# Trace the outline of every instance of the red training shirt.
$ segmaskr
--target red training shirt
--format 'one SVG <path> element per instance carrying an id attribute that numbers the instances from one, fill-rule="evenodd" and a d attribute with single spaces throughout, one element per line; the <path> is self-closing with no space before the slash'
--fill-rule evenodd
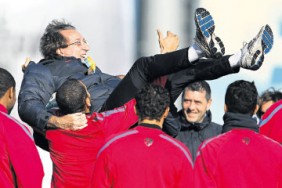
<path id="1" fill-rule="evenodd" d="M 42 180 L 44 175 L 43 168 L 39 155 L 32 136 L 27 127 L 20 123 L 16 120 L 7 114 L 7 110 L 4 106 L 0 104 L 0 188 L 12 188 L 16 187 L 21 188 L 42 188 Z"/>
<path id="2" fill-rule="evenodd" d="M 101 149 L 98 154 L 98 158 L 95 168 L 94 175 L 92 179 L 94 185 L 91 187 L 100 188 L 186 188 L 193 187 L 193 164 L 191 154 L 184 144 L 177 140 L 165 134 L 157 125 L 141 124 L 135 128 L 112 137 Z"/>
<path id="3" fill-rule="evenodd" d="M 88 126 L 82 130 L 74 131 L 58 129 L 52 130 L 48 130 L 46 133 L 46 137 L 49 141 L 50 155 L 53 162 L 53 166 L 52 187 L 67 188 L 86 188 L 90 187 L 91 178 L 93 173 L 96 160 L 96 156 L 100 148 L 104 143 L 106 138 L 115 133 L 129 129 L 138 119 L 134 111 L 135 99 L 133 99 L 123 106 L 112 110 L 100 113 L 94 113 L 87 116 L 88 122 Z"/>

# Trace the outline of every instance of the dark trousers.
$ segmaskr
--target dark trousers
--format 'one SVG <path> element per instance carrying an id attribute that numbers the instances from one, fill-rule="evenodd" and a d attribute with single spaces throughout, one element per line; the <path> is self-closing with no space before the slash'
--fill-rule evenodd
<path id="1" fill-rule="evenodd" d="M 106 101 L 100 111 L 109 110 L 123 105 L 130 100 L 135 97 L 136 93 L 146 84 L 152 82 L 158 78 L 163 77 L 160 82 L 167 88 L 171 96 L 171 101 L 174 103 L 185 87 L 191 82 L 201 80 L 212 80 L 231 73 L 235 73 L 239 71 L 239 68 L 233 69 L 230 66 L 228 60 L 229 56 L 225 56 L 220 59 L 201 59 L 195 62 L 191 63 L 188 60 L 188 49 L 186 48 L 177 51 L 165 54 L 157 55 L 150 57 L 144 57 L 137 60 L 126 75 L 114 90 Z M 167 75 L 169 76 L 161 77 Z"/>
<path id="2" fill-rule="evenodd" d="M 157 55 L 150 57 L 144 57 L 137 60 L 126 75 L 121 81 L 111 94 L 104 104 L 101 111 L 109 110 L 121 106 L 133 98 L 134 98 L 137 92 L 148 83 L 151 83 L 155 79 L 162 76 L 177 72 L 181 70 L 186 69 L 193 66 L 188 60 L 188 48 L 165 54 Z M 177 93 L 174 94 L 177 95 Z"/>
<path id="3" fill-rule="evenodd" d="M 109 110 L 121 106 L 130 100 L 135 97 L 136 93 L 146 84 L 155 81 L 164 86 L 169 91 L 171 99 L 171 113 L 166 120 L 169 122 L 164 124 L 163 130 L 168 134 L 172 136 L 176 136 L 181 127 L 177 124 L 174 124 L 173 118 L 177 115 L 177 110 L 174 105 L 174 103 L 187 85 L 192 82 L 202 80 L 212 80 L 231 73 L 235 73 L 239 71 L 239 68 L 231 69 L 228 59 L 231 56 L 225 56 L 219 59 L 201 59 L 195 62 L 191 63 L 188 60 L 188 48 L 169 53 L 150 57 L 144 57 L 137 60 L 127 74 L 111 94 L 102 107 L 101 111 Z"/>

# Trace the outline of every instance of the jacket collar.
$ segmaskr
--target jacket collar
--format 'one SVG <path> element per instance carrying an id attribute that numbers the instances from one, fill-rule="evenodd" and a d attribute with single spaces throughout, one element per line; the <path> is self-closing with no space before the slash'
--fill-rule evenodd
<path id="1" fill-rule="evenodd" d="M 70 61 L 78 61 L 82 63 L 81 59 L 79 59 L 74 57 L 70 57 L 58 56 L 53 59 L 42 59 L 38 62 L 41 63 L 44 65 L 55 62 L 60 61 L 67 61 L 65 62 Z"/>
<path id="2" fill-rule="evenodd" d="M 223 117 L 224 123 L 223 127 L 222 132 L 223 133 L 227 132 L 235 128 L 248 129 L 252 130 L 258 133 L 259 127 L 257 124 L 257 120 L 249 115 L 248 115 L 237 113 L 226 112 Z"/>
<path id="3" fill-rule="evenodd" d="M 198 131 L 203 129 L 210 124 L 212 119 L 212 115 L 209 109 L 206 113 L 206 115 L 203 121 L 204 122 L 198 123 L 192 123 L 187 121 L 184 114 L 183 109 L 180 111 L 179 112 L 181 124 L 182 127 L 190 129 L 194 129 L 194 130 Z"/>

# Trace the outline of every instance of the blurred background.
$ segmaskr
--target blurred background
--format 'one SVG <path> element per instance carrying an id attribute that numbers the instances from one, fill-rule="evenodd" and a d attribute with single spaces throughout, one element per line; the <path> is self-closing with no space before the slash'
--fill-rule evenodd
<path id="1" fill-rule="evenodd" d="M 269 24 L 274 32 L 274 45 L 272 50 L 265 58 L 263 66 L 257 71 L 241 70 L 239 74 L 230 75 L 209 82 L 211 86 L 213 103 L 211 110 L 213 115 L 213 121 L 222 124 L 225 88 L 235 80 L 242 79 L 254 81 L 260 93 L 270 87 L 282 88 L 282 61 L 280 57 L 282 48 L 282 1 L 276 0 L 239 0 L 235 1 L 227 0 L 114 0 L 82 0 L 78 1 L 56 0 L 0 0 L 0 39 L 1 43 L 0 58 L 0 66 L 8 70 L 15 76 L 17 84 L 17 92 L 19 91 L 22 78 L 21 66 L 28 56 L 34 61 L 39 61 L 42 57 L 39 51 L 39 40 L 49 22 L 53 19 L 65 19 L 75 25 L 88 41 L 91 48 L 90 55 L 104 72 L 115 75 L 126 74 L 130 67 L 138 57 L 153 55 L 159 53 L 158 39 L 156 30 L 160 29 L 164 33 L 169 30 L 179 35 L 180 41 L 180 48 L 186 47 L 193 42 L 195 32 L 194 19 L 194 10 L 199 7 L 203 7 L 210 11 L 215 21 L 216 27 L 216 33 L 224 42 L 226 49 L 226 54 L 232 54 L 238 51 L 243 45 L 243 41 L 247 42 L 255 36 L 263 25 Z M 43 187 L 50 187 L 50 181 L 52 166 L 48 153 L 39 150 L 42 159 L 44 164 L 45 174 Z M 18 119 L 17 105 L 11 113 Z"/>

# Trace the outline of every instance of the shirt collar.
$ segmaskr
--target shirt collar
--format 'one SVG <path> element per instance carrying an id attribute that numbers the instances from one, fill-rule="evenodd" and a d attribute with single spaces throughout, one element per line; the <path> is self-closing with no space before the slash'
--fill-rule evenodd
<path id="1" fill-rule="evenodd" d="M 140 124 L 139 125 L 139 126 L 148 127 L 149 128 L 153 128 L 161 130 L 163 129 L 159 126 L 155 124 L 142 123 Z"/>
<path id="2" fill-rule="evenodd" d="M 6 108 L 1 104 L 0 105 L 0 111 L 6 113 L 7 115 L 8 112 Z"/>

